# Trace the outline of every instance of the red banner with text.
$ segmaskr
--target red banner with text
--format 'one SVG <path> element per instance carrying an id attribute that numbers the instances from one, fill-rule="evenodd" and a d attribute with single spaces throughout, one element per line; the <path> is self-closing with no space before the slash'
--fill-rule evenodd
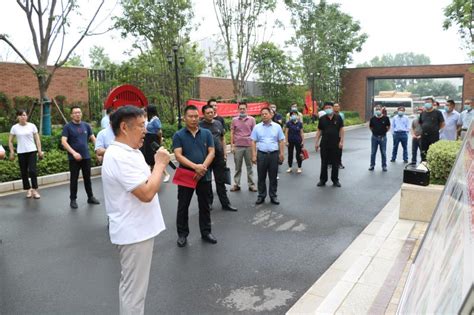
<path id="1" fill-rule="evenodd" d="M 217 115 L 224 117 L 234 117 L 239 115 L 238 108 L 238 103 L 221 103 L 217 102 Z M 247 115 L 260 115 L 261 108 L 269 107 L 269 102 L 260 102 L 258 103 L 247 103 Z M 194 100 L 191 99 L 186 102 L 186 105 L 193 105 L 197 107 L 199 111 L 199 115 L 202 116 L 202 107 L 208 103 L 206 101 Z"/>

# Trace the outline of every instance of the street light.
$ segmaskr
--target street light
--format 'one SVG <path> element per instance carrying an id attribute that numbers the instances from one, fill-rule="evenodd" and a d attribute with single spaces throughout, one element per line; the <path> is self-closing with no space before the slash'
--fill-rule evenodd
<path id="1" fill-rule="evenodd" d="M 181 66 L 183 65 L 185 61 L 183 56 L 179 56 L 179 59 L 178 56 L 178 45 L 174 44 L 176 45 L 173 45 L 172 49 L 174 56 L 174 65 L 175 71 L 176 89 L 177 99 L 178 121 L 178 129 L 182 128 L 181 120 L 181 115 L 180 96 L 179 78 L 178 65 L 178 61 Z M 173 57 L 172 55 L 168 55 L 167 57 L 167 61 L 170 66 L 172 65 L 173 61 Z"/>

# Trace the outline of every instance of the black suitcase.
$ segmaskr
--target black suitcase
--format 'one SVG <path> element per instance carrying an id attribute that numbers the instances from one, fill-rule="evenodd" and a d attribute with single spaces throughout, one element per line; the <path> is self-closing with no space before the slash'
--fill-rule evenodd
<path id="1" fill-rule="evenodd" d="M 417 169 L 417 165 L 413 164 L 409 164 L 405 166 L 405 167 L 403 175 L 403 182 L 405 183 L 424 186 L 428 186 L 430 182 L 430 173 L 429 169 Z"/>

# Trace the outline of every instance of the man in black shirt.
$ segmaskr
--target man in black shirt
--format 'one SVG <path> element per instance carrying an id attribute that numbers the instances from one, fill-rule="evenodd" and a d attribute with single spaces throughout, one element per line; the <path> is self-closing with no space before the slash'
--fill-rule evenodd
<path id="1" fill-rule="evenodd" d="M 216 99 L 209 99 L 207 103 L 207 105 L 209 105 L 213 108 L 214 112 L 214 120 L 216 120 L 220 122 L 225 130 L 227 130 L 227 128 L 223 117 L 219 116 L 217 113 L 217 103 Z"/>
<path id="2" fill-rule="evenodd" d="M 321 169 L 320 180 L 317 185 L 319 187 L 324 186 L 328 179 L 327 169 L 329 164 L 338 165 L 337 158 L 338 160 L 338 150 L 343 148 L 344 134 L 344 124 L 342 119 L 339 115 L 335 115 L 332 102 L 325 102 L 324 107 L 325 114 L 319 121 L 315 144 L 315 149 L 317 152 L 320 146 L 321 150 Z M 338 176 L 339 168 L 337 167 L 332 167 L 331 178 L 334 186 L 341 187 Z"/>
<path id="3" fill-rule="evenodd" d="M 381 106 L 377 105 L 375 108 L 374 115 L 370 120 L 369 126 L 372 132 L 371 143 L 371 160 L 370 164 L 369 171 L 374 171 L 376 155 L 378 147 L 380 147 L 382 163 L 382 169 L 384 172 L 387 171 L 386 156 L 386 147 L 387 139 L 386 134 L 390 128 L 390 119 L 386 116 L 383 115 Z"/>
<path id="4" fill-rule="evenodd" d="M 202 112 L 205 118 L 199 123 L 200 128 L 208 129 L 211 133 L 214 140 L 215 156 L 210 168 L 214 174 L 217 194 L 222 206 L 222 210 L 237 211 L 237 209 L 231 205 L 226 192 L 225 181 L 225 173 L 227 154 L 225 149 L 226 147 L 224 136 L 225 132 L 224 128 L 220 122 L 214 118 L 215 113 L 212 105 L 206 105 L 202 108 Z M 212 210 L 213 196 L 212 188 L 209 191 L 210 206 Z"/>
<path id="5" fill-rule="evenodd" d="M 433 103 L 434 102 L 432 98 L 429 98 L 424 105 L 424 110 L 421 114 L 419 118 L 419 123 L 421 127 L 422 131 L 421 139 L 421 157 L 422 161 L 426 161 L 427 152 L 430 145 L 438 141 L 439 139 L 439 130 L 444 128 L 445 124 L 443 115 L 440 111 L 434 108 Z"/>

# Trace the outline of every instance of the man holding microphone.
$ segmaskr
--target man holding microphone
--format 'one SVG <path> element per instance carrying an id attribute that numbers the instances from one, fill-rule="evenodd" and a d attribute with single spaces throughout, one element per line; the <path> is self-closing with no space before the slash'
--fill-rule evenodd
<path id="1" fill-rule="evenodd" d="M 121 267 L 121 274 L 119 287 L 120 307 L 120 314 L 143 314 L 153 251 L 154 237 L 165 229 L 158 196 L 163 172 L 170 159 L 168 151 L 161 147 L 155 154 L 155 167 L 151 171 L 139 149 L 143 144 L 145 133 L 145 114 L 143 110 L 133 106 L 125 106 L 119 108 L 111 117 L 111 124 L 115 138 L 105 153 L 102 170 L 102 177 L 106 211 L 109 218 L 109 231 L 111 242 L 116 245 L 119 252 Z"/>

